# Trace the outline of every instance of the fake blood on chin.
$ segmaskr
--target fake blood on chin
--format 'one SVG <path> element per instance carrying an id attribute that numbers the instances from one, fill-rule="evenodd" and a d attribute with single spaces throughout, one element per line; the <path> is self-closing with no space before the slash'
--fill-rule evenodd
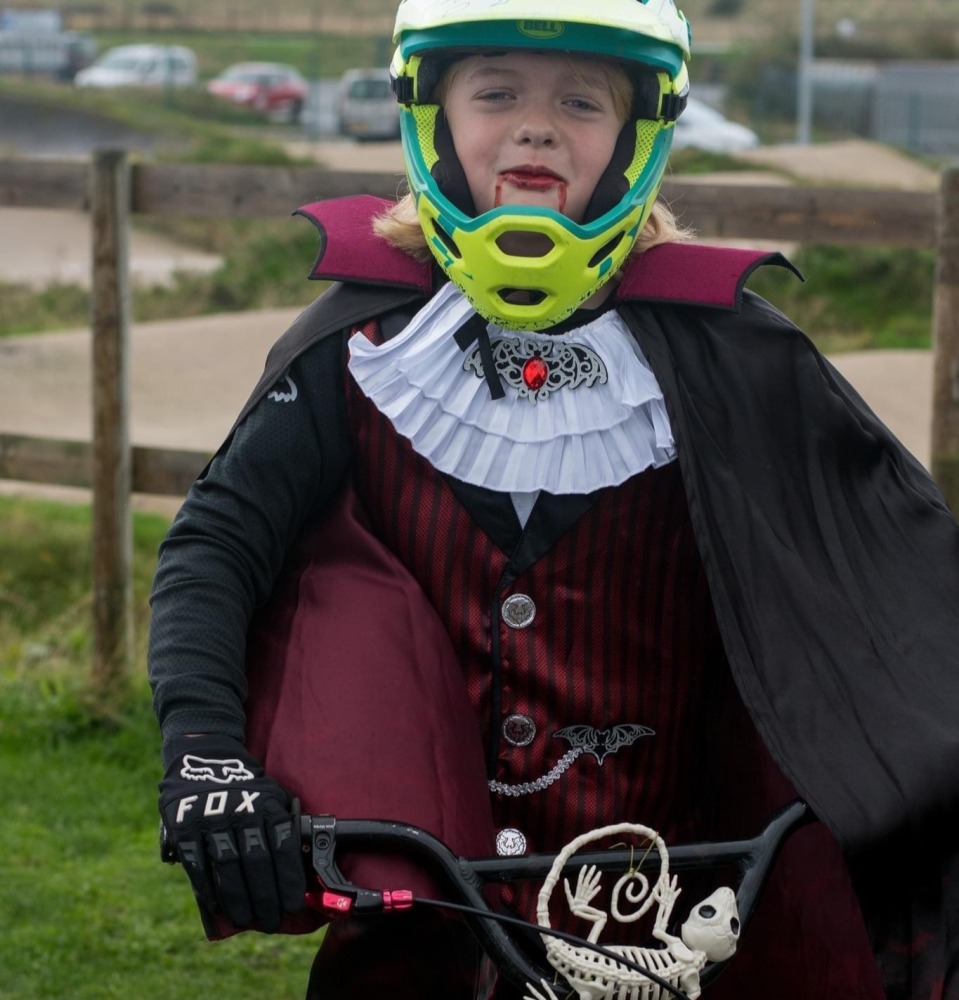
<path id="1" fill-rule="evenodd" d="M 557 210 L 561 213 L 565 212 L 568 190 L 568 185 L 566 181 L 551 173 L 542 173 L 531 171 L 506 171 L 497 176 L 494 207 L 500 207 L 503 203 L 503 193 L 504 187 L 507 183 L 518 189 L 540 192 L 545 192 L 556 188 L 557 195 Z"/>

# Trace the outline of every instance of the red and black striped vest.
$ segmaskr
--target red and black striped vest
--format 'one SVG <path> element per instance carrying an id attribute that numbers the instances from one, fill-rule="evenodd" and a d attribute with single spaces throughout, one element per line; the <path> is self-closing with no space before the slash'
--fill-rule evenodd
<path id="1" fill-rule="evenodd" d="M 347 404 L 352 437 L 354 485 L 382 542 L 407 566 L 448 630 L 464 672 L 489 762 L 490 778 L 507 786 L 525 785 L 546 777 L 546 786 L 528 794 L 491 796 L 496 828 L 520 832 L 530 852 L 554 852 L 586 830 L 621 821 L 641 822 L 661 832 L 667 845 L 753 835 L 795 791 L 769 757 L 732 684 L 692 527 L 678 463 L 640 473 L 618 487 L 600 490 L 587 501 L 552 498 L 548 516 L 536 523 L 536 510 L 511 547 L 501 547 L 484 527 L 489 518 L 460 499 L 464 492 L 417 454 L 347 376 Z M 837 845 L 821 825 L 796 835 L 783 853 L 746 946 L 709 993 L 716 1000 L 755 995 L 776 975 L 776 994 L 787 1000 L 843 995 L 874 1000 L 881 992 L 860 916 Z M 548 778 L 572 745 L 559 732 L 593 730 L 594 751 L 581 752 L 554 781 Z M 502 902 L 519 914 L 534 920 L 537 884 L 504 888 Z M 503 603 L 522 594 L 536 611 L 526 627 L 512 627 Z M 647 727 L 652 734 L 616 740 L 630 726 Z M 605 931 L 609 940 L 633 934 L 626 925 Z M 373 322 L 361 332 L 376 340 Z"/>
<path id="2" fill-rule="evenodd" d="M 673 844 L 698 838 L 701 827 L 695 806 L 708 735 L 707 696 L 717 674 L 725 674 L 724 657 L 676 463 L 640 474 L 618 487 L 602 489 L 588 501 L 575 502 L 570 525 L 539 544 L 545 551 L 530 564 L 528 532 L 520 533 L 511 551 L 503 551 L 465 507 L 445 478 L 421 457 L 348 378 L 355 486 L 382 540 L 410 570 L 447 627 L 464 670 L 490 762 L 491 778 L 509 787 L 548 782 L 545 788 L 523 794 L 493 794 L 496 827 L 520 831 L 530 851 L 554 851 L 586 830 L 611 822 L 636 821 L 656 828 Z M 525 611 L 535 606 L 532 622 L 519 628 L 503 602 L 519 598 Z M 561 775 L 550 781 L 561 760 L 579 744 L 580 751 Z"/>

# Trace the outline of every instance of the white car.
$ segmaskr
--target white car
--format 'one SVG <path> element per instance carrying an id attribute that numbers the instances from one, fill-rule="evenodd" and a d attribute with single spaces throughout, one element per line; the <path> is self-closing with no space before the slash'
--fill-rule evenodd
<path id="1" fill-rule="evenodd" d="M 109 50 L 91 65 L 75 75 L 74 82 L 77 87 L 115 88 L 120 87 L 141 87 L 192 86 L 197 83 L 198 75 L 196 55 L 189 49 L 182 46 L 167 46 L 151 44 L 140 44 L 117 47 Z"/>
<path id="2" fill-rule="evenodd" d="M 747 127 L 729 120 L 717 110 L 694 98 L 689 98 L 685 109 L 675 125 L 672 146 L 673 151 L 691 148 L 717 153 L 731 153 L 754 148 L 760 144 L 757 134 Z"/>

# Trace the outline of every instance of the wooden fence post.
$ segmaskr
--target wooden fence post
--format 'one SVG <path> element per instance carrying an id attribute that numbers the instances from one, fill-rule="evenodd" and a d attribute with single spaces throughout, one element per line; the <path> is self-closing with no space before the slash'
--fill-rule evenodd
<path id="1" fill-rule="evenodd" d="M 129 353 L 130 309 L 129 268 L 130 168 L 126 151 L 101 151 L 94 155 L 91 190 L 92 236 L 92 328 L 93 412 L 92 499 L 93 648 L 92 694 L 105 708 L 121 695 L 131 675 L 133 663 L 132 530 L 130 503 L 132 465 L 129 429 Z"/>
<path id="2" fill-rule="evenodd" d="M 936 273 L 934 319 L 933 413 L 931 471 L 952 511 L 959 516 L 959 165 L 943 170 L 940 194 L 938 249 Z"/>

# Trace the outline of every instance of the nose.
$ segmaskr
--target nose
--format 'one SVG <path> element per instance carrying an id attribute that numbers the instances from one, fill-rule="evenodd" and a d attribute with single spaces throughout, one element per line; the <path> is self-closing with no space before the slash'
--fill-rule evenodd
<path id="1" fill-rule="evenodd" d="M 558 132 L 549 114 L 541 111 L 532 111 L 523 118 L 517 129 L 517 141 L 521 144 L 537 148 L 554 146 L 558 139 Z"/>

